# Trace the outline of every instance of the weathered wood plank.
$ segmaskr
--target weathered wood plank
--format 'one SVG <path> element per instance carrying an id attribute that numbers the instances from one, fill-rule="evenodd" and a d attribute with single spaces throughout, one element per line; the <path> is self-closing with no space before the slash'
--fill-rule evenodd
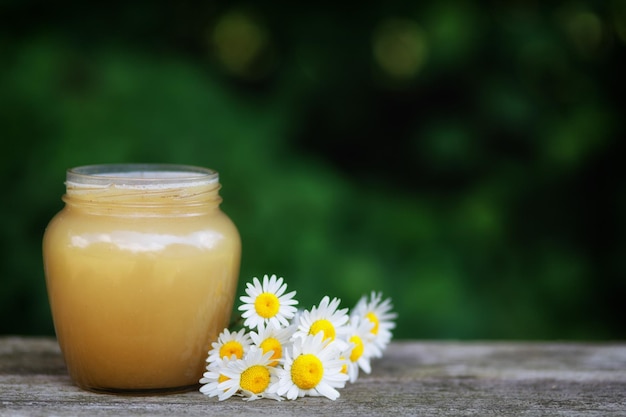
<path id="1" fill-rule="evenodd" d="M 626 343 L 423 342 L 413 341 L 394 342 L 388 349 L 384 358 L 374 362 L 372 375 L 362 375 L 357 382 L 344 388 L 339 399 L 332 401 L 322 398 L 305 398 L 294 401 L 263 400 L 248 402 L 235 398 L 222 402 L 204 396 L 197 392 L 159 396 L 133 397 L 98 394 L 83 391 L 73 386 L 66 372 L 56 341 L 49 338 L 0 337 L 0 416 L 39 416 L 184 415 L 188 416 L 239 415 L 305 416 L 313 415 L 356 416 L 382 415 L 405 416 L 413 415 L 518 416 L 522 415 L 605 416 L 626 415 Z"/>

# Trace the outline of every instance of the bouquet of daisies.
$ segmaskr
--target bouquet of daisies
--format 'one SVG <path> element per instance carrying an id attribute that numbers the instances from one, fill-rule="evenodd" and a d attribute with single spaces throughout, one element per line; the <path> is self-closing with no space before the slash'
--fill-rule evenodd
<path id="1" fill-rule="evenodd" d="M 324 396 L 334 401 L 339 395 L 338 389 L 343 388 L 347 382 L 356 382 L 360 370 L 366 373 L 371 372 L 370 359 L 380 357 L 391 339 L 391 331 L 395 326 L 390 298 L 382 300 L 382 294 L 374 292 L 361 298 L 350 312 L 347 308 L 340 308 L 340 299 L 324 296 L 318 305 L 309 310 L 298 310 L 294 291 L 287 293 L 287 287 L 282 278 L 264 275 L 262 282 L 254 276 L 252 283 L 247 283 L 246 296 L 239 297 L 242 303 L 239 307 L 244 321 L 243 328 L 238 331 L 223 330 L 208 354 L 206 371 L 200 381 L 202 394 L 224 400 L 236 395 L 251 400 L 262 398 L 293 400 L 305 396 Z"/>

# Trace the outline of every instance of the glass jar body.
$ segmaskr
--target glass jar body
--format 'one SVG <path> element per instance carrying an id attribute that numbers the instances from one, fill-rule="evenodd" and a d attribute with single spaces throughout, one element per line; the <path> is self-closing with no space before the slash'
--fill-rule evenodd
<path id="1" fill-rule="evenodd" d="M 165 205 L 157 210 L 150 208 L 147 213 L 141 208 L 146 201 L 129 209 L 120 210 L 116 207 L 90 200 L 89 207 L 73 202 L 66 198 L 66 207 L 52 219 L 44 235 L 43 250 L 47 287 L 56 333 L 71 378 L 79 387 L 93 391 L 127 393 L 151 393 L 186 390 L 196 386 L 203 372 L 210 344 L 229 323 L 235 295 L 240 262 L 240 239 L 236 228 L 229 218 L 214 204 L 206 206 L 200 204 L 191 211 L 174 209 Z"/>

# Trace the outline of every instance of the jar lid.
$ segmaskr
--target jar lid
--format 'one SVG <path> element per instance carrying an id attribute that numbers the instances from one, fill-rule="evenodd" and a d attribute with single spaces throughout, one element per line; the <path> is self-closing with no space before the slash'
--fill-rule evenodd
<path id="1" fill-rule="evenodd" d="M 75 167 L 67 170 L 66 177 L 66 187 L 73 187 L 105 188 L 112 187 L 128 189 L 163 189 L 200 186 L 219 182 L 219 176 L 217 171 L 197 166 L 170 164 L 101 164 Z"/>

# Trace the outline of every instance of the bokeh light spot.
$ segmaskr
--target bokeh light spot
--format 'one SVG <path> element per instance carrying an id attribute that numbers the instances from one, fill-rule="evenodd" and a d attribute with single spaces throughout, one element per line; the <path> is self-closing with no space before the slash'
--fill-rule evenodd
<path id="1" fill-rule="evenodd" d="M 425 62 L 427 53 L 427 41 L 423 31 L 415 21 L 407 19 L 403 19 L 389 18 L 381 22 L 374 32 L 373 41 L 373 52 L 374 58 L 379 67 L 391 78 L 399 80 L 408 80 L 414 78 L 423 66 Z"/>
<path id="2" fill-rule="evenodd" d="M 595 14 L 585 10 L 578 10 L 567 13 L 564 19 L 565 28 L 572 43 L 580 55 L 584 57 L 591 57 L 600 47 L 602 43 L 604 30 L 602 20 Z"/>
<path id="3" fill-rule="evenodd" d="M 269 37 L 266 28 L 255 18 L 249 13 L 237 11 L 232 11 L 221 16 L 214 26 L 210 35 L 210 41 L 216 58 L 226 70 L 234 75 L 249 78 L 254 76 L 255 65 L 268 49 Z"/>

